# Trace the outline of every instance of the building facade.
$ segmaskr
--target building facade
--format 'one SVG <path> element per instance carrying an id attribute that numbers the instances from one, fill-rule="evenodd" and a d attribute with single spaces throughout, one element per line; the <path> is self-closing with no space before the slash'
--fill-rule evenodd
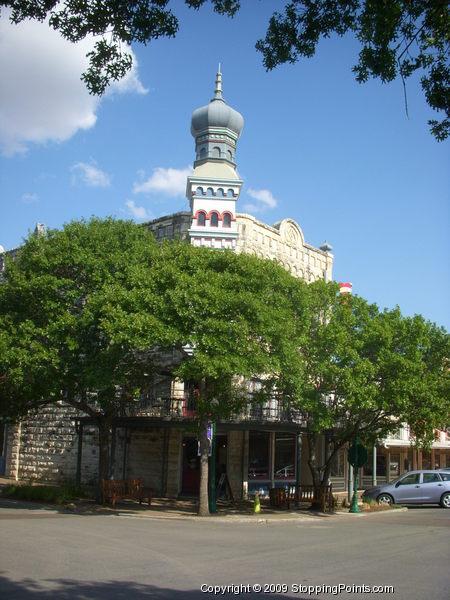
<path id="1" fill-rule="evenodd" d="M 264 258 L 276 260 L 295 276 L 310 282 L 320 279 L 331 282 L 333 262 L 332 248 L 326 241 L 319 249 L 306 243 L 302 230 L 294 220 L 287 218 L 271 226 L 237 210 L 243 181 L 237 176 L 236 161 L 237 144 L 244 125 L 243 117 L 224 101 L 222 89 L 222 74 L 218 72 L 213 99 L 206 105 L 194 111 L 191 122 L 191 132 L 195 140 L 194 172 L 187 179 L 186 192 L 191 210 L 160 217 L 143 225 L 159 240 L 177 238 L 197 246 L 248 253 Z M 195 392 L 182 381 L 160 376 L 154 380 L 151 394 L 138 399 L 127 415 L 113 423 L 110 472 L 113 478 L 142 478 L 145 485 L 152 487 L 156 496 L 195 495 L 199 490 L 200 466 L 196 429 Z M 249 403 L 245 412 L 217 425 L 215 461 L 218 482 L 225 473 L 234 498 L 246 498 L 257 490 L 264 496 L 271 487 L 282 487 L 300 480 L 306 484 L 310 480 L 306 444 L 302 444 L 303 422 L 295 411 L 274 402 L 262 406 L 251 402 L 252 394 L 257 393 L 260 382 L 256 379 L 249 381 Z M 95 483 L 97 475 L 98 453 L 98 434 L 95 426 L 85 415 L 77 414 L 71 407 L 60 404 L 34 413 L 16 425 L 0 425 L 0 473 L 17 480 L 76 481 L 83 484 Z M 365 484 L 387 480 L 415 466 L 450 466 L 450 445 L 445 433 L 429 456 L 413 450 L 407 432 L 399 439 L 387 440 L 383 448 L 373 449 L 370 460 L 361 473 Z M 335 489 L 347 490 L 349 474 L 346 450 L 341 450 L 334 462 L 331 477 Z M 326 453 L 324 437 L 319 444 L 318 453 Z M 162 359 L 170 363 L 178 358 L 168 353 Z"/>

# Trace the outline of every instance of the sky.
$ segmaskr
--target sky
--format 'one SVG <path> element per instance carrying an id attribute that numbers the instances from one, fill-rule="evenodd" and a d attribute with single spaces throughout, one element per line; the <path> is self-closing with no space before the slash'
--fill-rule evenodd
<path id="1" fill-rule="evenodd" d="M 53 229 L 82 218 L 114 216 L 140 222 L 189 208 L 184 189 L 195 158 L 194 141 L 189 131 L 192 112 L 212 99 L 218 63 L 222 66 L 224 99 L 244 116 L 244 128 L 238 144 L 236 158 L 238 174 L 245 181 L 236 209 L 271 225 L 284 218 L 292 218 L 300 225 L 307 243 L 319 247 L 325 240 L 333 246 L 333 279 L 353 283 L 353 291 L 384 309 L 399 306 L 404 315 L 418 314 L 450 330 L 449 252 L 450 248 L 449 142 L 439 143 L 430 135 L 426 120 L 437 117 L 426 104 L 417 76 L 407 81 L 408 117 L 406 113 L 401 80 L 386 85 L 375 79 L 363 85 L 356 83 L 351 68 L 357 62 L 358 44 L 352 37 L 323 39 L 314 57 L 266 73 L 254 43 L 264 36 L 271 13 L 282 4 L 271 0 L 247 0 L 234 20 L 215 14 L 208 5 L 195 12 L 178 0 L 170 3 L 181 24 L 176 39 L 159 39 L 146 46 L 133 46 L 134 68 L 126 80 L 114 85 L 102 99 L 90 96 L 80 78 L 92 40 L 75 45 L 65 41 L 45 24 L 31 22 L 11 26 L 4 10 L 0 22 L 0 243 L 6 250 L 19 246 L 39 222 Z"/>

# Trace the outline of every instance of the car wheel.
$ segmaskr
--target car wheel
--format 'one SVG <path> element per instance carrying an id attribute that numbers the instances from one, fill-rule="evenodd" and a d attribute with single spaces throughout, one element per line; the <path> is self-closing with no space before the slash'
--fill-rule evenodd
<path id="1" fill-rule="evenodd" d="M 450 493 L 448 492 L 442 495 L 440 502 L 441 507 L 444 508 L 450 508 Z"/>
<path id="2" fill-rule="evenodd" d="M 393 503 L 393 498 L 388 494 L 382 494 L 377 497 L 377 503 L 381 505 L 382 504 L 392 505 Z"/>

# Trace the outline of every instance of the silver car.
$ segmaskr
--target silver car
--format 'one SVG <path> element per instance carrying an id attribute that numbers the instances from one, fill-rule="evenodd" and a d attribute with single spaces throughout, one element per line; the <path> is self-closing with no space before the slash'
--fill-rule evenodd
<path id="1" fill-rule="evenodd" d="M 438 504 L 444 508 L 450 508 L 450 472 L 442 470 L 418 470 L 409 472 L 397 478 L 389 483 L 370 488 L 364 491 L 362 498 L 363 500 L 370 499 L 376 500 L 379 504 Z"/>

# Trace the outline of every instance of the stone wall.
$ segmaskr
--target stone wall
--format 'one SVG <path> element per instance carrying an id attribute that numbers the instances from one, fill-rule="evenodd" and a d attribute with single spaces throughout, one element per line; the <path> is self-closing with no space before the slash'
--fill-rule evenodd
<path id="1" fill-rule="evenodd" d="M 38 411 L 30 413 L 29 417 L 18 424 L 9 428 L 6 470 L 6 475 L 12 478 L 30 481 L 75 482 L 77 461 L 78 443 L 78 437 L 75 424 L 76 410 L 69 406 L 60 404 L 45 407 Z M 83 442 L 83 481 L 89 484 L 97 468 L 98 458 L 96 444 L 96 430 L 84 431 Z"/>
<path id="2" fill-rule="evenodd" d="M 301 229 L 297 223 L 291 219 L 285 219 L 277 223 L 272 227 L 259 221 L 249 214 L 237 214 L 238 234 L 236 251 L 253 254 L 261 258 L 276 260 L 293 275 L 309 282 L 320 279 L 332 280 L 333 255 L 329 252 L 314 247 L 306 243 Z"/>

